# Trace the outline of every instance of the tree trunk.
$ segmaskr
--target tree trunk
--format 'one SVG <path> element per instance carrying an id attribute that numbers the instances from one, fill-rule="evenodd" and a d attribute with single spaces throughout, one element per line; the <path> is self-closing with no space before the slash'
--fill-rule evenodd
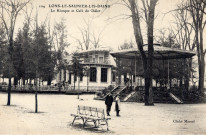
<path id="1" fill-rule="evenodd" d="M 49 85 L 51 85 L 52 78 L 51 80 L 50 74 L 47 81 L 47 85 L 51 86 Z"/>
<path id="2" fill-rule="evenodd" d="M 25 85 L 25 78 L 23 76 L 23 85 Z"/>
<path id="3" fill-rule="evenodd" d="M 37 91 L 36 89 L 35 96 L 35 113 L 39 112 L 38 111 L 38 100 L 37 95 Z"/>
<path id="4" fill-rule="evenodd" d="M 7 105 L 10 105 L 11 97 L 11 77 L 9 77 L 9 81 L 8 90 L 8 96 Z"/>
<path id="5" fill-rule="evenodd" d="M 185 79 L 186 77 L 185 84 L 185 88 L 187 92 L 188 95 L 189 87 L 189 80 L 191 76 L 190 77 L 191 72 L 190 74 L 191 64 L 191 59 L 188 59 L 186 62 L 186 67 L 187 73 L 186 71 L 186 75 Z"/>
<path id="6" fill-rule="evenodd" d="M 199 89 L 198 87 L 200 94 L 203 94 L 204 92 L 203 87 L 204 89 L 204 81 L 205 67 L 205 62 L 203 57 L 201 61 L 200 59 L 199 68 Z"/>
<path id="7" fill-rule="evenodd" d="M 204 61 L 205 53 L 203 51 L 203 30 L 201 25 L 199 29 L 200 37 L 200 42 L 199 46 L 200 44 L 199 50 L 200 48 L 199 54 L 200 52 L 200 56 L 197 58 L 201 59 L 198 61 L 200 62 L 199 65 L 199 88 L 200 94 L 204 95 L 202 94 L 204 94 L 204 89 L 203 91 L 204 86 L 204 82 L 205 68 L 205 59 Z"/>
<path id="8" fill-rule="evenodd" d="M 204 12 L 206 3 L 204 1 L 190 0 L 189 3 L 189 10 L 191 14 L 192 19 L 193 19 L 195 33 L 195 37 L 197 52 L 198 61 L 199 75 L 199 80 L 198 85 L 199 83 L 198 89 L 200 94 L 203 94 L 204 80 L 205 66 L 204 55 L 205 57 L 205 52 L 203 52 L 203 33 L 205 22 L 204 20 L 205 16 L 204 17 L 205 13 Z"/>
<path id="9" fill-rule="evenodd" d="M 142 58 L 144 70 L 145 82 L 145 105 L 153 105 L 153 101 L 152 82 L 152 73 L 153 55 L 153 50 L 154 52 L 153 45 L 153 37 L 154 19 L 154 13 L 157 0 L 150 0 L 150 5 L 148 5 L 148 10 L 149 10 L 148 14 L 145 8 L 145 11 L 147 27 L 148 45 L 148 58 L 146 55 L 143 49 L 143 39 L 141 31 L 140 20 L 140 16 L 139 14 L 137 2 L 134 0 L 129 0 L 131 13 L 132 13 L 132 20 L 135 38 L 139 50 Z"/>
<path id="10" fill-rule="evenodd" d="M 76 80 L 75 82 L 76 75 L 74 75 L 74 91 L 75 89 L 75 84 Z"/>
<path id="11" fill-rule="evenodd" d="M 8 93 L 8 98 L 7 105 L 10 105 L 11 95 L 11 76 L 12 72 L 11 74 L 12 64 L 13 66 L 12 62 L 12 58 L 13 44 L 13 37 L 14 36 L 10 35 L 9 46 L 8 51 L 10 60 L 9 58 L 9 62 L 8 73 L 9 78 Z"/>
<path id="12" fill-rule="evenodd" d="M 80 86 L 80 76 L 78 76 L 78 98 L 79 100 L 79 96 Z"/>
<path id="13" fill-rule="evenodd" d="M 38 81 L 36 77 L 35 81 L 36 85 L 35 98 L 35 113 L 39 112 L 38 111 Z"/>
<path id="14" fill-rule="evenodd" d="M 154 21 L 154 15 L 156 3 L 158 1 L 154 0 L 151 0 L 150 3 L 150 5 L 147 23 L 147 28 L 148 44 L 148 53 L 147 64 L 145 76 L 146 76 L 145 81 L 146 79 L 145 84 L 145 105 L 153 105 L 153 100 L 152 83 L 152 76 L 153 60 L 153 54 L 154 50 L 153 45 L 153 37 Z"/>

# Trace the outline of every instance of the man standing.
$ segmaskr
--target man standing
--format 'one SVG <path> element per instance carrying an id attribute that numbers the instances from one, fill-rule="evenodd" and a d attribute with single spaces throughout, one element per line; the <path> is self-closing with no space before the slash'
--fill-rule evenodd
<path id="1" fill-rule="evenodd" d="M 106 97 L 105 101 L 107 113 L 108 116 L 110 116 L 110 112 L 113 101 L 113 98 L 110 92 Z"/>

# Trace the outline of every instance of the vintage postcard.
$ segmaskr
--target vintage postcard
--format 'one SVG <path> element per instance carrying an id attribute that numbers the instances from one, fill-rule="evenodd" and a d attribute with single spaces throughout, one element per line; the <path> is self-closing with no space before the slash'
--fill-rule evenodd
<path id="1" fill-rule="evenodd" d="M 176 0 L 0 0 L 0 135 L 61 135 L 65 134 L 92 135 L 102 134 L 115 135 L 189 135 L 206 135 L 206 130 L 206 90 L 205 68 L 206 38 L 205 34 L 206 14 L 206 2 L 199 0 L 180 1 Z"/>

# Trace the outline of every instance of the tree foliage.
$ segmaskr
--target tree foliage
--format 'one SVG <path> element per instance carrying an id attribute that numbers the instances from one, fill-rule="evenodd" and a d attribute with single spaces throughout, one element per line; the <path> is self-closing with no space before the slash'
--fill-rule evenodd
<path id="1" fill-rule="evenodd" d="M 134 48 L 134 43 L 132 41 L 128 43 L 126 40 L 122 45 L 119 46 L 119 50 L 130 49 L 130 48 Z"/>
<path id="2" fill-rule="evenodd" d="M 6 35 L 8 43 L 8 58 L 6 64 L 8 64 L 8 76 L 9 80 L 8 91 L 8 98 L 7 105 L 10 105 L 11 89 L 11 78 L 14 70 L 13 69 L 13 54 L 14 36 L 14 32 L 16 24 L 17 18 L 20 12 L 29 2 L 29 0 L 0 0 L 0 7 L 1 11 L 0 14 L 0 18 L 3 23 L 6 33 Z"/>
<path id="3" fill-rule="evenodd" d="M 66 27 L 65 20 L 63 17 L 60 22 L 55 24 L 54 31 L 54 39 L 55 37 L 54 45 L 55 43 L 54 48 L 54 50 L 56 54 L 57 62 L 56 64 L 58 71 L 62 69 L 64 66 L 64 57 L 68 56 L 68 51 L 67 53 L 66 48 L 70 45 L 67 41 L 67 32 Z"/>
<path id="4" fill-rule="evenodd" d="M 203 94 L 204 81 L 205 69 L 205 59 L 206 49 L 203 48 L 204 44 L 203 39 L 204 41 L 203 35 L 206 23 L 205 17 L 206 13 L 205 14 L 206 2 L 203 0 L 189 0 L 187 1 L 182 1 L 178 6 L 177 13 L 176 17 L 178 30 L 181 32 L 177 34 L 180 36 L 180 40 L 183 45 L 182 49 L 196 50 L 197 52 L 198 64 L 198 68 L 199 80 L 198 85 L 199 93 Z M 190 38 L 193 34 L 194 32 L 194 38 Z"/>
<path id="5" fill-rule="evenodd" d="M 74 88 L 75 90 L 75 86 L 76 78 L 79 77 L 79 79 L 84 76 L 84 71 L 83 73 L 84 70 L 83 65 L 82 65 L 80 60 L 79 57 L 78 53 L 74 53 L 72 57 L 72 63 L 69 67 L 69 70 L 73 73 L 74 77 Z"/>

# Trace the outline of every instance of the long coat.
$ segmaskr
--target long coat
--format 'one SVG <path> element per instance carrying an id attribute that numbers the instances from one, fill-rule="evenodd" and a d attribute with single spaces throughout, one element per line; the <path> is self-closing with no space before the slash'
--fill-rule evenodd
<path id="1" fill-rule="evenodd" d="M 120 100 L 118 96 L 115 101 L 115 111 L 120 111 Z"/>
<path id="2" fill-rule="evenodd" d="M 107 95 L 105 100 L 105 104 L 109 106 L 111 106 L 113 102 L 113 98 L 112 95 Z"/>

